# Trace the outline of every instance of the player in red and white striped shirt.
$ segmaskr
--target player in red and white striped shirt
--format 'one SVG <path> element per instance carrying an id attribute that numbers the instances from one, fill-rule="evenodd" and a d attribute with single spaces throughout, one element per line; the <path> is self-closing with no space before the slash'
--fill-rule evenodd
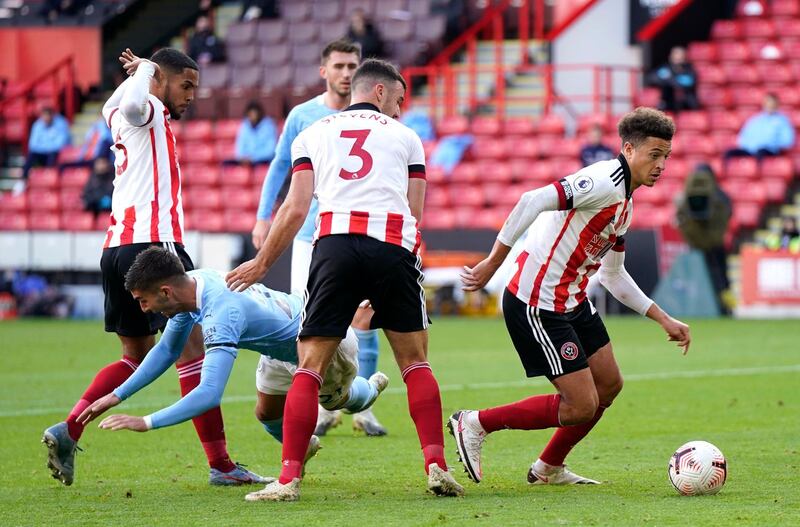
<path id="1" fill-rule="evenodd" d="M 199 79 L 197 63 L 181 52 L 167 47 L 155 53 L 150 60 L 138 58 L 128 49 L 119 58 L 130 77 L 120 85 L 103 107 L 103 116 L 111 129 L 116 170 L 110 224 L 105 241 L 101 265 L 105 298 L 105 330 L 117 333 L 122 345 L 122 359 L 103 368 L 96 376 L 65 421 L 52 426 L 45 431 L 43 441 L 48 445 L 48 464 L 54 477 L 70 486 L 74 477 L 74 451 L 85 426 L 76 418 L 92 403 L 111 392 L 131 375 L 155 343 L 154 334 L 166 325 L 166 318 L 160 315 L 146 314 L 125 288 L 125 274 L 137 255 L 152 245 L 161 245 L 179 256 L 187 270 L 195 268 L 183 247 L 183 215 L 181 199 L 181 180 L 175 138 L 170 127 L 170 119 L 179 119 L 192 101 Z M 193 421 L 211 467 L 209 479 L 210 484 L 229 485 L 266 482 L 262 478 L 233 463 L 228 456 L 221 413 L 218 407 L 196 417 Z M 176 365 L 183 396 L 199 385 L 204 355 L 203 340 L 198 326 L 192 334 Z"/>
<path id="2" fill-rule="evenodd" d="M 452 415 L 447 424 L 455 438 L 462 463 L 473 482 L 482 481 L 480 458 L 482 444 L 487 434 L 504 429 L 538 429 L 558 427 L 549 444 L 527 472 L 530 484 L 566 484 L 599 483 L 566 470 L 563 462 L 568 453 L 591 430 L 622 388 L 622 379 L 605 326 L 584 292 L 590 276 L 599 270 L 600 281 L 621 303 L 659 323 L 670 338 L 687 353 L 691 338 L 688 326 L 666 314 L 641 291 L 624 268 L 624 235 L 630 225 L 633 206 L 632 193 L 641 186 L 652 187 L 663 174 L 674 131 L 674 122 L 660 111 L 641 107 L 623 117 L 617 128 L 623 145 L 618 159 L 598 162 L 554 183 L 524 194 L 506 221 L 489 256 L 473 268 L 465 268 L 462 279 L 466 291 L 482 289 L 502 263 L 516 240 L 530 227 L 524 249 L 517 259 L 517 270 L 507 286 L 503 300 L 504 319 L 528 377 L 546 375 L 559 393 L 532 397 L 510 404 L 478 411 L 462 410 Z"/>
<path id="3" fill-rule="evenodd" d="M 384 329 L 407 387 L 409 410 L 416 426 L 428 474 L 428 489 L 439 495 L 456 496 L 464 491 L 447 470 L 444 452 L 439 388 L 427 359 L 427 317 L 418 249 L 421 242 L 417 226 L 422 213 L 426 183 L 422 142 L 412 131 L 397 121 L 405 92 L 405 81 L 391 64 L 373 59 L 364 61 L 352 78 L 352 105 L 340 113 L 324 117 L 303 131 L 293 142 L 293 175 L 289 193 L 256 259 L 244 264 L 227 275 L 229 286 L 235 289 L 249 286 L 261 277 L 288 246 L 302 224 L 314 194 L 320 208 L 298 344 L 299 366 L 287 395 L 283 425 L 284 436 L 281 478 L 259 492 L 248 494 L 248 500 L 288 501 L 298 499 L 303 457 L 316 423 L 319 387 L 332 356 L 362 300 L 368 299 L 374 309 L 370 327 Z"/>

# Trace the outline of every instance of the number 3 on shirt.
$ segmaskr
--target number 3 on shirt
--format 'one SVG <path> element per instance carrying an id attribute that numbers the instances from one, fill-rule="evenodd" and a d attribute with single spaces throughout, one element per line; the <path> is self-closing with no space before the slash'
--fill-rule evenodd
<path id="1" fill-rule="evenodd" d="M 348 139 L 356 139 L 348 155 L 360 158 L 362 162 L 361 168 L 355 172 L 348 171 L 342 168 L 339 173 L 339 177 L 346 180 L 355 180 L 363 178 L 369 173 L 373 166 L 373 159 L 369 152 L 362 148 L 371 130 L 366 129 L 362 130 L 345 130 L 341 131 L 340 137 Z"/>

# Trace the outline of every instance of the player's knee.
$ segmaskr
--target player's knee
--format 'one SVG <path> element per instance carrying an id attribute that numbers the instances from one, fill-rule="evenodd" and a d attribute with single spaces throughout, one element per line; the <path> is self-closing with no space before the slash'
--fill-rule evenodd
<path id="1" fill-rule="evenodd" d="M 256 419 L 261 422 L 270 421 L 280 418 L 283 415 L 268 408 L 260 405 L 256 405 L 254 412 Z"/>
<path id="2" fill-rule="evenodd" d="M 599 405 L 599 400 L 596 392 L 567 400 L 562 397 L 562 402 L 559 411 L 559 417 L 562 425 L 566 426 L 579 424 L 587 422 L 593 418 Z"/>

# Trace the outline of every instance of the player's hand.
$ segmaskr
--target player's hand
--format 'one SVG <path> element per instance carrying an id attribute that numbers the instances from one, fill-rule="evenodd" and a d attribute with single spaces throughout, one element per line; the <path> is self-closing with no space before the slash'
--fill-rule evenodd
<path id="1" fill-rule="evenodd" d="M 668 341 L 672 341 L 677 343 L 678 347 L 682 348 L 684 356 L 688 352 L 691 340 L 690 330 L 688 325 L 678 320 L 668 316 L 662 325 L 668 336 Z"/>
<path id="2" fill-rule="evenodd" d="M 485 259 L 471 268 L 465 265 L 460 276 L 462 283 L 462 289 L 466 291 L 476 291 L 482 289 L 492 277 L 499 267 L 489 260 Z"/>
<path id="3" fill-rule="evenodd" d="M 226 275 L 226 283 L 229 289 L 239 292 L 243 291 L 261 279 L 266 273 L 267 269 L 263 269 L 254 259 L 243 263 Z"/>
<path id="4" fill-rule="evenodd" d="M 143 417 L 125 415 L 123 414 L 116 414 L 107 417 L 100 422 L 99 428 L 115 431 L 128 429 L 129 430 L 139 432 L 144 432 L 149 431 Z"/>
<path id="5" fill-rule="evenodd" d="M 95 419 L 107 410 L 121 403 L 121 400 L 114 393 L 110 393 L 90 404 L 78 417 L 77 421 L 82 424 L 85 425 Z"/>
<path id="6" fill-rule="evenodd" d="M 149 63 L 153 65 L 155 69 L 154 77 L 158 77 L 160 73 L 159 65 L 143 58 L 137 56 L 127 47 L 126 50 L 121 53 L 119 60 L 122 64 L 124 69 L 129 76 L 134 74 L 140 64 L 145 63 Z"/>
<path id="7" fill-rule="evenodd" d="M 256 222 L 254 227 L 252 231 L 252 242 L 257 251 L 260 249 L 266 239 L 271 223 L 269 220 L 263 220 L 259 219 Z"/>

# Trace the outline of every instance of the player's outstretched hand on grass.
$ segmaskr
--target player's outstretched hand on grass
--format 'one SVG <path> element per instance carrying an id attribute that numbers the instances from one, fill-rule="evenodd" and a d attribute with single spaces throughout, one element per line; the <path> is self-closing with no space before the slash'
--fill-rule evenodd
<path id="1" fill-rule="evenodd" d="M 261 279 L 266 274 L 266 270 L 262 269 L 258 264 L 254 258 L 243 263 L 226 275 L 226 282 L 229 289 L 239 292 L 243 291 Z"/>
<path id="2" fill-rule="evenodd" d="M 107 417 L 100 422 L 99 427 L 103 429 L 115 431 L 128 429 L 129 430 L 139 432 L 146 432 L 148 429 L 143 417 L 125 415 L 123 414 L 116 414 Z"/>
<path id="3" fill-rule="evenodd" d="M 488 282 L 497 270 L 498 266 L 488 259 L 484 259 L 473 267 L 464 266 L 460 276 L 462 283 L 462 289 L 466 291 L 476 291 L 482 289 Z"/>
<path id="4" fill-rule="evenodd" d="M 110 393 L 90 404 L 78 417 L 78 422 L 85 425 L 95 419 L 107 410 L 121 403 L 121 400 L 114 393 Z"/>
<path id="5" fill-rule="evenodd" d="M 668 336 L 668 340 L 671 341 L 677 342 L 678 347 L 682 348 L 684 356 L 687 354 L 691 340 L 690 330 L 688 325 L 678 320 L 668 316 L 662 325 Z"/>

